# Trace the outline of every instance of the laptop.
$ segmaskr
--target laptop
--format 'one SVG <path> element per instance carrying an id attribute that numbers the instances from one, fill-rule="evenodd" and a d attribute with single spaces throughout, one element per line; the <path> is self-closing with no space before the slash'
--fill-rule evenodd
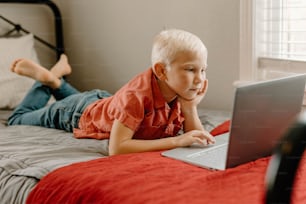
<path id="1" fill-rule="evenodd" d="M 264 157 L 271 155 L 274 148 L 279 141 L 285 131 L 295 119 L 297 115 L 301 110 L 305 87 L 305 83 L 306 75 L 300 74 L 277 79 L 256 82 L 249 84 L 237 87 L 235 91 L 233 107 L 229 132 L 216 137 L 216 144 L 204 146 L 194 144 L 188 147 L 177 148 L 165 151 L 161 153 L 164 156 L 176 159 L 205 168 L 213 170 L 223 170 Z"/>

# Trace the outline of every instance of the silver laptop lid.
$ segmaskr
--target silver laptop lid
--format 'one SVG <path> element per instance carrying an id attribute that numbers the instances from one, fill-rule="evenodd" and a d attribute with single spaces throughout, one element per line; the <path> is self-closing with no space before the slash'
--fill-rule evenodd
<path id="1" fill-rule="evenodd" d="M 239 140 L 239 142 L 229 142 L 227 163 L 225 167 L 231 167 L 253 160 L 270 155 L 274 147 L 279 140 L 285 130 L 294 119 L 301 109 L 305 86 L 305 81 L 306 75 L 295 75 L 288 77 L 266 81 L 258 82 L 244 86 L 237 87 L 235 94 L 235 98 L 231 122 L 230 139 Z"/>

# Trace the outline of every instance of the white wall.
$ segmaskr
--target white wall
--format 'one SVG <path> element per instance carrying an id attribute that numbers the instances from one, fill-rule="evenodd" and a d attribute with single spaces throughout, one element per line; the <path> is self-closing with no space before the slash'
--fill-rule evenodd
<path id="1" fill-rule="evenodd" d="M 136 74 L 150 67 L 150 59 L 151 45 L 154 35 L 164 28 L 176 28 L 185 29 L 198 35 L 206 45 L 209 51 L 207 76 L 209 80 L 209 92 L 200 107 L 222 109 L 231 109 L 232 105 L 233 89 L 232 83 L 239 78 L 239 0 L 152 0 L 55 0 L 62 12 L 64 29 L 65 43 L 68 55 L 73 68 L 73 73 L 69 79 L 77 87 L 82 90 L 97 88 L 108 90 L 113 93 Z"/>

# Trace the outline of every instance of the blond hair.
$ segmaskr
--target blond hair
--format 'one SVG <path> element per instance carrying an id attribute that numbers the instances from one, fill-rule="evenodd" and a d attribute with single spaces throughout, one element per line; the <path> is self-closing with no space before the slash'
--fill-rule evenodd
<path id="1" fill-rule="evenodd" d="M 169 65 L 175 60 L 177 53 L 190 51 L 200 55 L 207 59 L 207 49 L 199 37 L 189 32 L 183 30 L 173 29 L 165 30 L 160 32 L 155 38 L 153 43 L 151 59 L 152 67 L 157 63 L 163 63 Z M 205 67 L 208 65 L 205 63 Z"/>

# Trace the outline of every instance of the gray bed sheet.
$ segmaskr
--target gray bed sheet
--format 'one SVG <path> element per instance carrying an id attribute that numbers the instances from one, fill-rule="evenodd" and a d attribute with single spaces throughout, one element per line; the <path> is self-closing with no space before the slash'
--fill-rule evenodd
<path id="1" fill-rule="evenodd" d="M 80 139 L 74 138 L 72 133 L 68 133 L 60 130 L 46 128 L 34 126 L 26 126 L 22 125 L 14 126 L 7 126 L 6 121 L 11 111 L 0 110 L 0 203 L 9 204 L 21 204 L 25 202 L 28 195 L 42 177 L 57 168 L 77 162 L 86 161 L 108 156 L 108 140 Z M 200 118 L 205 128 L 209 131 L 229 118 L 229 113 L 225 111 L 203 110 L 199 110 Z"/>

